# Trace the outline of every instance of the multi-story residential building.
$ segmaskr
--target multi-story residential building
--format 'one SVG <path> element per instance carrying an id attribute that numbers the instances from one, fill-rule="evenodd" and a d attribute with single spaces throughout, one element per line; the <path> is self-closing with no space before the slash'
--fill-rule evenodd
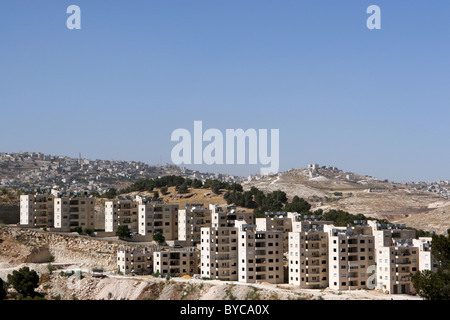
<path id="1" fill-rule="evenodd" d="M 419 252 L 419 271 L 428 270 L 435 272 L 437 271 L 438 265 L 437 261 L 433 255 L 431 251 L 432 239 L 431 237 L 420 237 L 417 239 L 413 239 L 413 245 L 418 248 Z"/>
<path id="2" fill-rule="evenodd" d="M 405 225 L 382 224 L 375 221 L 368 221 L 373 231 L 375 239 L 376 261 L 376 288 L 386 293 L 394 294 L 410 292 L 414 290 L 411 280 L 410 274 L 419 270 L 419 246 L 416 246 L 413 241 L 415 237 L 415 230 L 405 229 Z"/>
<path id="3" fill-rule="evenodd" d="M 113 232 L 117 230 L 118 226 L 127 225 L 131 232 L 135 232 L 143 236 L 147 236 L 151 239 L 155 233 L 160 233 L 164 235 L 165 240 L 178 240 L 178 204 L 173 204 L 165 203 L 160 199 L 148 199 L 138 196 L 133 199 L 121 197 L 115 200 L 105 201 L 105 232 Z"/>
<path id="4" fill-rule="evenodd" d="M 93 198 L 77 195 L 79 194 L 64 194 L 52 189 L 51 194 L 20 195 L 20 224 L 24 226 L 33 227 L 43 227 L 54 228 L 64 232 L 72 231 L 75 227 L 88 228 L 94 231 L 94 212 L 95 202 Z"/>
<path id="5" fill-rule="evenodd" d="M 162 234 L 166 240 L 178 240 L 178 204 L 170 204 L 162 202 L 162 200 L 146 199 L 139 199 L 138 210 L 138 233 L 143 236 L 152 236 L 158 233 Z"/>
<path id="6" fill-rule="evenodd" d="M 105 232 L 115 232 L 119 226 L 127 225 L 131 232 L 138 232 L 138 208 L 139 202 L 132 199 L 128 198 L 119 197 L 118 199 L 105 202 Z"/>
<path id="7" fill-rule="evenodd" d="M 209 208 L 211 211 L 211 216 L 212 220 L 211 225 L 213 227 L 232 227 L 235 225 L 235 221 L 245 221 L 250 224 L 254 222 L 254 214 L 245 210 L 236 210 L 236 206 L 227 206 L 224 211 L 221 206 L 210 204 Z"/>
<path id="8" fill-rule="evenodd" d="M 283 237 L 282 232 L 276 231 L 258 231 L 255 224 L 248 224 L 244 221 L 235 221 L 235 227 L 205 227 L 201 229 L 201 276 L 207 278 L 250 283 L 260 282 L 281 283 L 284 281 L 283 257 Z"/>
<path id="9" fill-rule="evenodd" d="M 368 223 L 371 228 L 372 228 L 372 232 L 375 238 L 375 249 L 386 246 L 391 246 L 397 244 L 401 244 L 406 242 L 410 242 L 414 239 L 416 235 L 415 230 L 406 229 L 406 226 L 403 224 L 382 224 L 374 220 L 369 220 Z"/>
<path id="10" fill-rule="evenodd" d="M 419 264 L 418 257 L 418 248 L 413 246 L 412 243 L 405 243 L 397 246 L 386 246 L 378 248 L 377 257 L 377 288 L 387 293 L 397 294 L 400 293 L 407 293 L 413 291 L 410 274 L 418 271 Z"/>
<path id="11" fill-rule="evenodd" d="M 289 233 L 289 251 L 288 255 L 289 277 L 289 284 L 305 288 L 323 288 L 328 287 L 329 272 L 328 267 L 328 233 L 324 231 L 323 227 L 328 222 L 320 222 L 308 220 L 304 220 L 297 226 L 301 226 L 300 231 Z"/>
<path id="12" fill-rule="evenodd" d="M 248 283 L 264 282 L 273 283 L 284 283 L 283 253 L 283 232 L 279 231 L 258 231 L 256 225 L 245 224 L 245 221 L 237 221 L 236 226 L 238 229 L 238 281 Z"/>
<path id="13" fill-rule="evenodd" d="M 118 271 L 126 275 L 129 274 L 139 274 L 141 275 L 155 273 L 157 272 L 162 275 L 177 275 L 179 276 L 199 274 L 199 252 L 194 248 L 187 248 L 179 250 L 165 249 L 167 250 L 161 250 L 157 248 L 145 248 L 119 248 L 117 252 L 117 261 Z"/>
<path id="14" fill-rule="evenodd" d="M 201 230 L 201 277 L 206 278 L 217 279 L 231 281 L 238 281 L 238 229 L 235 227 L 203 227 Z"/>
<path id="15" fill-rule="evenodd" d="M 118 271 L 125 275 L 130 274 L 151 274 L 153 271 L 153 253 L 154 249 L 144 248 L 139 249 L 133 248 L 119 248 L 117 252 L 117 263 Z"/>
<path id="16" fill-rule="evenodd" d="M 372 288 L 370 282 L 372 281 L 370 277 L 372 274 L 369 267 L 375 265 L 375 254 L 374 239 L 371 228 L 364 221 L 357 225 L 345 227 L 337 227 L 325 225 L 324 229 L 328 234 L 328 254 L 329 260 L 328 264 L 329 272 L 329 286 L 331 289 L 342 290 L 367 289 Z"/>
<path id="17" fill-rule="evenodd" d="M 167 275 L 176 275 L 178 276 L 199 274 L 199 251 L 194 248 L 187 248 L 182 250 L 175 250 L 157 251 L 153 253 L 153 270 L 158 273 L 164 276 Z"/>
<path id="18" fill-rule="evenodd" d="M 195 246 L 201 242 L 201 227 L 211 227 L 211 210 L 203 205 L 205 204 L 185 204 L 184 209 L 178 211 L 178 241 L 185 241 L 186 246 Z"/>
<path id="19" fill-rule="evenodd" d="M 50 194 L 37 194 L 33 195 L 20 195 L 20 224 L 24 226 L 33 227 L 49 227 L 53 226 L 54 222 L 54 195 Z"/>
<path id="20" fill-rule="evenodd" d="M 87 228 L 94 231 L 94 218 L 95 200 L 91 196 L 90 198 L 74 196 L 68 196 L 58 195 L 54 200 L 54 227 L 64 232 L 70 231 L 77 227 L 81 227 L 83 230 Z"/>
<path id="21" fill-rule="evenodd" d="M 291 213 L 283 212 L 266 212 L 264 218 L 256 218 L 256 226 L 259 231 L 278 231 L 282 232 L 283 236 L 283 252 L 288 252 L 288 244 L 289 242 L 288 233 L 292 231 L 292 218 Z"/>

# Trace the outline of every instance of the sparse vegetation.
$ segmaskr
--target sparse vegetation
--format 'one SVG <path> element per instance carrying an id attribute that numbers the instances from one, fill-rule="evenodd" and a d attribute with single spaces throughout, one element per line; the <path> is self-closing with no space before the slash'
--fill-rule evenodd
<path id="1" fill-rule="evenodd" d="M 197 288 L 195 284 L 191 283 L 189 283 L 185 286 L 184 291 L 182 296 L 181 299 L 182 300 L 188 297 L 191 293 L 195 292 Z"/>
<path id="2" fill-rule="evenodd" d="M 260 300 L 261 297 L 260 296 L 259 289 L 255 287 L 251 287 L 252 290 L 247 294 L 246 299 L 247 300 Z"/>
<path id="3" fill-rule="evenodd" d="M 235 300 L 237 299 L 233 294 L 232 292 L 235 285 L 230 285 L 228 286 L 227 287 L 225 293 L 226 294 L 226 298 L 229 300 Z"/>

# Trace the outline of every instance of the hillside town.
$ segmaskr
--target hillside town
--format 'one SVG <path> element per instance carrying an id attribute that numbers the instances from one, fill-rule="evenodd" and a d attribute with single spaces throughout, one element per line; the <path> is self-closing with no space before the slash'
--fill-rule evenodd
<path id="1" fill-rule="evenodd" d="M 438 180 L 434 182 L 411 182 L 406 184 L 411 188 L 411 189 L 430 192 L 440 196 L 446 199 L 450 199 L 450 181 L 448 180 Z"/>
<path id="2" fill-rule="evenodd" d="M 39 152 L 28 152 L 8 153 L 0 152 L 0 186 L 12 188 L 28 192 L 36 189 L 47 190 L 54 188 L 67 191 L 95 193 L 103 194 L 111 188 L 125 187 L 139 179 L 147 179 L 165 175 L 179 175 L 187 178 L 204 180 L 215 179 L 226 182 L 242 181 L 241 177 L 224 174 L 212 173 L 201 173 L 197 171 L 169 164 L 163 165 L 150 165 L 135 161 L 91 160 L 82 158 L 81 153 L 77 159 L 66 156 L 45 155 Z"/>

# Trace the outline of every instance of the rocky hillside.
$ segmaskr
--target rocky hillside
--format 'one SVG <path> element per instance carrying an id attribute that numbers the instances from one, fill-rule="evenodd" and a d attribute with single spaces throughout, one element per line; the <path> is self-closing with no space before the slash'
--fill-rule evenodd
<path id="1" fill-rule="evenodd" d="M 261 190 L 268 192 L 278 190 L 284 191 L 290 199 L 296 195 L 305 199 L 312 204 L 314 209 L 328 210 L 333 209 L 341 209 L 354 214 L 361 213 L 367 216 L 389 220 L 394 223 L 405 223 L 409 226 L 425 230 L 433 230 L 439 233 L 445 232 L 450 226 L 450 200 L 445 199 L 431 192 L 415 190 L 407 185 L 378 180 L 369 176 L 362 176 L 354 173 L 344 172 L 335 168 L 319 168 L 315 170 L 304 169 L 292 170 L 268 177 L 244 183 L 244 189 L 248 190 L 254 186 Z"/>

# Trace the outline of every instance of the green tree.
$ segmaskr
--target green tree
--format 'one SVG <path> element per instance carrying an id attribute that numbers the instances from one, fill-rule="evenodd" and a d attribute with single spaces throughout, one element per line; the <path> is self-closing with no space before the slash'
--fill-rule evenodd
<path id="1" fill-rule="evenodd" d="M 125 225 L 122 225 L 118 227 L 116 231 L 116 236 L 120 237 L 118 238 L 124 240 L 129 238 L 131 237 L 131 233 L 129 227 Z"/>
<path id="2" fill-rule="evenodd" d="M 103 197 L 101 198 L 113 199 L 115 197 L 119 194 L 117 190 L 118 189 L 112 188 L 111 188 L 101 196 Z"/>
<path id="3" fill-rule="evenodd" d="M 419 271 L 411 275 L 411 280 L 416 291 L 422 298 L 429 300 L 450 300 L 450 239 L 443 235 L 432 235 L 432 248 L 431 252 L 437 262 L 438 265 L 436 273 L 429 270 Z"/>
<path id="4" fill-rule="evenodd" d="M 82 227 L 80 226 L 78 226 L 74 228 L 71 230 L 74 232 L 76 232 L 80 234 L 82 233 Z"/>
<path id="5" fill-rule="evenodd" d="M 220 185 L 216 184 L 214 184 L 211 186 L 211 190 L 214 194 L 218 194 L 217 195 L 221 193 L 220 189 Z"/>
<path id="6" fill-rule="evenodd" d="M 166 186 L 164 186 L 160 188 L 161 194 L 164 195 L 168 193 L 168 187 Z"/>
<path id="7" fill-rule="evenodd" d="M 311 209 L 311 205 L 306 201 L 302 198 L 297 197 L 299 196 L 294 196 L 291 203 L 287 203 L 285 206 L 285 211 L 291 212 L 295 212 L 300 213 L 309 211 Z"/>
<path id="8" fill-rule="evenodd" d="M 411 275 L 411 280 L 414 287 L 418 295 L 427 300 L 450 300 L 450 275 L 448 271 L 440 267 L 437 272 L 433 272 L 429 270 L 418 271 Z"/>
<path id="9" fill-rule="evenodd" d="M 157 233 L 153 235 L 153 240 L 159 242 L 157 243 L 161 244 L 165 242 L 165 238 L 163 234 L 161 233 Z"/>
<path id="10" fill-rule="evenodd" d="M 153 194 L 153 199 L 158 199 L 159 197 L 159 192 L 158 191 L 154 191 Z"/>
<path id="11" fill-rule="evenodd" d="M 93 234 L 93 230 L 89 228 L 86 228 L 82 231 L 86 234 L 89 235 L 89 236 Z"/>
<path id="12" fill-rule="evenodd" d="M 192 183 L 192 187 L 195 188 L 202 188 L 203 186 L 203 184 L 201 180 L 195 179 L 194 179 Z"/>
<path id="13" fill-rule="evenodd" d="M 183 184 L 179 186 L 176 186 L 176 191 L 179 193 L 188 193 L 189 189 L 188 191 L 188 186 L 185 184 Z"/>
<path id="14" fill-rule="evenodd" d="M 0 300 L 4 300 L 6 298 L 7 294 L 7 285 L 0 277 Z"/>
<path id="15" fill-rule="evenodd" d="M 36 294 L 34 290 L 38 287 L 39 283 L 39 277 L 35 270 L 30 270 L 29 267 L 24 267 L 18 270 L 14 270 L 13 273 L 8 275 L 8 283 L 20 294 L 24 296 L 32 296 Z"/>

